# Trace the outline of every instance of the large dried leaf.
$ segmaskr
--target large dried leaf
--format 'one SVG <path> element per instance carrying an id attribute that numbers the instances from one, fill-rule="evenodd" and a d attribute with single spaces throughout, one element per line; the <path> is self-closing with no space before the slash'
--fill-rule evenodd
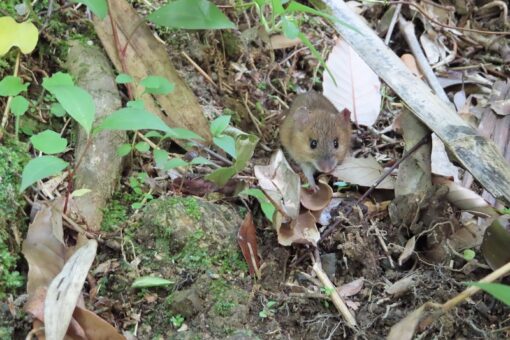
<path id="1" fill-rule="evenodd" d="M 96 255 L 97 245 L 97 241 L 93 240 L 89 240 L 86 244 L 76 251 L 73 256 L 69 259 L 60 273 L 52 281 L 48 289 L 44 307 L 45 334 L 47 339 L 62 339 L 65 335 L 72 318 L 72 315 L 84 284 L 88 272 Z"/>
<path id="2" fill-rule="evenodd" d="M 119 334 L 117 330 L 114 327 L 91 311 L 78 307 L 76 307 L 73 314 L 73 318 L 79 323 L 84 330 L 88 340 L 119 340 L 126 339 L 123 335 Z"/>
<path id="3" fill-rule="evenodd" d="M 253 220 L 252 213 L 248 212 L 245 217 L 238 232 L 237 239 L 243 255 L 248 265 L 250 274 L 252 277 L 256 274 L 259 268 L 259 261 L 257 248 L 256 229 Z"/>
<path id="4" fill-rule="evenodd" d="M 333 190 L 327 183 L 319 182 L 318 186 L 318 190 L 314 191 L 308 190 L 302 190 L 300 199 L 302 206 L 312 211 L 320 211 L 328 206 L 331 200 L 333 194 Z"/>
<path id="5" fill-rule="evenodd" d="M 332 175 L 344 181 L 361 186 L 370 187 L 381 177 L 384 171 L 381 165 L 371 156 L 364 158 L 348 158 L 333 171 Z M 385 189 L 394 189 L 394 180 L 391 176 L 387 176 L 376 188 Z"/>
<path id="6" fill-rule="evenodd" d="M 422 306 L 411 313 L 405 318 L 396 324 L 392 327 L 388 336 L 386 340 L 409 340 L 413 339 L 414 334 L 417 327 L 419 323 L 426 314 L 425 308 L 426 307 Z"/>
<path id="7" fill-rule="evenodd" d="M 269 165 L 265 166 L 254 166 L 254 173 L 258 180 L 261 188 L 276 206 L 278 211 L 282 212 L 292 220 L 298 217 L 300 205 L 300 178 L 292 169 L 286 159 L 282 151 L 278 150 L 272 157 Z"/>
<path id="8" fill-rule="evenodd" d="M 496 269 L 510 262 L 510 215 L 504 215 L 497 219 L 486 229 L 480 249 L 484 257 L 491 268 Z"/>
<path id="9" fill-rule="evenodd" d="M 316 226 L 316 221 L 313 215 L 308 211 L 301 214 L 294 220 L 291 223 L 283 224 L 277 228 L 278 240 L 279 243 L 284 246 L 289 246 L 293 244 L 310 244 L 316 246 L 318 241 L 320 240 L 320 234 Z"/>
<path id="10" fill-rule="evenodd" d="M 22 246 L 22 251 L 27 261 L 29 266 L 27 286 L 27 291 L 29 295 L 33 294 L 38 287 L 47 287 L 55 276 L 60 272 L 64 265 L 65 257 L 65 246 L 62 239 L 62 215 L 59 211 L 48 206 L 44 205 L 37 214 L 34 220 L 29 227 L 26 238 Z"/>
<path id="11" fill-rule="evenodd" d="M 483 217 L 489 216 L 492 217 L 500 216 L 483 198 L 471 190 L 453 182 L 443 177 L 437 176 L 433 176 L 433 184 L 441 184 L 447 186 L 449 190 L 447 197 L 448 201 L 459 209 L 471 212 L 475 214 L 477 213 Z"/>
<path id="12" fill-rule="evenodd" d="M 323 87 L 323 93 L 335 106 L 340 112 L 345 108 L 349 109 L 355 116 L 350 118 L 360 124 L 370 126 L 376 121 L 379 114 L 381 101 L 380 88 L 381 84 L 379 78 L 372 70 L 344 40 L 338 39 L 336 44 L 330 54 L 326 63 L 334 77 L 334 81 L 328 72 L 324 72 Z"/>

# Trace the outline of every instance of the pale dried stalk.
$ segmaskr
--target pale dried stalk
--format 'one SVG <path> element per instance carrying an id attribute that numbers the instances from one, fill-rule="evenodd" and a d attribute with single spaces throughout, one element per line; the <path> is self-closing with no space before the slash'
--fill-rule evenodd
<path id="1" fill-rule="evenodd" d="M 333 303 L 337 309 L 341 314 L 347 323 L 350 327 L 355 328 L 357 324 L 355 319 L 342 299 L 338 293 L 336 288 L 330 280 L 327 275 L 323 270 L 320 264 L 315 260 L 312 268 L 323 285 L 328 291 L 331 291 L 331 299 Z"/>

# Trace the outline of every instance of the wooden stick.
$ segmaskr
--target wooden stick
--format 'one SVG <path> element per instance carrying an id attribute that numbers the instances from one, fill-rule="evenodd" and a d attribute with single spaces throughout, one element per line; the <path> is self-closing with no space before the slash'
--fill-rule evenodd
<path id="1" fill-rule="evenodd" d="M 327 275 L 323 270 L 319 262 L 315 261 L 312 268 L 321 282 L 327 290 L 331 292 L 330 296 L 333 303 L 337 309 L 341 314 L 347 323 L 350 327 L 355 328 L 357 324 L 355 319 L 342 299 L 338 293 L 336 288 L 330 280 Z"/>
<path id="2" fill-rule="evenodd" d="M 341 0 L 323 0 L 330 8 L 334 16 L 342 22 L 347 24 L 336 23 L 336 29 L 342 36 L 363 59 L 401 98 L 419 119 L 431 129 L 444 142 L 451 152 L 464 167 L 479 181 L 481 185 L 496 197 L 510 202 L 510 167 L 492 142 L 478 135 L 476 131 L 470 126 L 446 103 L 433 94 L 426 84 L 415 78 L 403 63 L 384 43 L 374 32 L 370 27 Z"/>

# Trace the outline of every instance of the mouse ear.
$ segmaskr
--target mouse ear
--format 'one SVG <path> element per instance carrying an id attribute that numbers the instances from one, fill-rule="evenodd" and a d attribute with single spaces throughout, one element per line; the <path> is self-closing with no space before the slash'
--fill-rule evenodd
<path id="1" fill-rule="evenodd" d="M 350 120 L 351 112 L 346 108 L 345 108 L 340 112 L 341 116 L 345 121 L 349 122 Z"/>
<path id="2" fill-rule="evenodd" d="M 309 121 L 310 117 L 310 113 L 308 107 L 299 107 L 294 113 L 294 115 L 295 121 L 298 127 L 303 127 L 307 125 Z"/>

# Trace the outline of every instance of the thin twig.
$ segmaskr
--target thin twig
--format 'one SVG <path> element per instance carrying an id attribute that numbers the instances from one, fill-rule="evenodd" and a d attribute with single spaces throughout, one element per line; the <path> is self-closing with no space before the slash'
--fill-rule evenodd
<path id="1" fill-rule="evenodd" d="M 484 34 L 501 35 L 505 36 L 510 35 L 510 32 L 505 31 L 503 32 L 493 31 L 489 31 L 473 29 L 460 27 L 456 27 L 444 24 L 438 21 L 433 18 L 421 7 L 417 3 L 409 1 L 390 1 L 390 4 L 403 4 L 411 6 L 415 8 L 423 15 L 429 20 L 435 24 L 441 27 L 449 29 L 477 33 Z"/>
<path id="2" fill-rule="evenodd" d="M 182 51 L 181 53 L 185 58 L 201 75 L 211 84 L 216 88 L 219 86 L 212 80 L 212 79 L 199 65 L 194 62 L 192 58 L 188 56 L 186 52 Z"/>
<path id="3" fill-rule="evenodd" d="M 445 102 L 449 103 L 449 99 L 434 73 L 425 55 L 424 54 L 416 37 L 413 23 L 406 20 L 401 16 L 399 18 L 399 23 L 400 29 L 404 36 L 412 52 L 416 59 L 417 64 L 427 80 L 428 84 L 436 94 L 439 97 Z"/>
<path id="4" fill-rule="evenodd" d="M 389 45 L 390 40 L 396 23 L 397 19 L 399 16 L 401 10 L 402 4 L 403 3 L 398 3 L 400 4 L 397 4 L 396 8 L 390 23 L 388 29 L 385 39 L 385 44 L 388 45 Z"/>
<path id="5" fill-rule="evenodd" d="M 395 169 L 406 159 L 423 145 L 427 143 L 430 139 L 430 135 L 426 135 L 416 144 L 410 149 L 402 155 L 402 157 L 389 168 L 363 195 L 358 199 L 354 205 L 356 206 L 365 200 L 384 179 L 391 174 L 394 169 Z M 332 224 L 322 233 L 321 240 L 324 240 L 328 235 L 332 233 L 341 222 L 341 220 L 337 220 Z M 353 206 L 349 206 L 344 214 L 345 217 L 348 217 L 353 210 Z"/>
<path id="6" fill-rule="evenodd" d="M 330 280 L 325 272 L 324 272 L 320 263 L 320 257 L 316 256 L 312 256 L 313 262 L 312 268 L 315 273 L 327 291 L 333 303 L 344 319 L 351 328 L 355 329 L 357 325 L 356 321 L 354 317 L 349 310 L 347 306 L 338 293 L 336 288 Z"/>

